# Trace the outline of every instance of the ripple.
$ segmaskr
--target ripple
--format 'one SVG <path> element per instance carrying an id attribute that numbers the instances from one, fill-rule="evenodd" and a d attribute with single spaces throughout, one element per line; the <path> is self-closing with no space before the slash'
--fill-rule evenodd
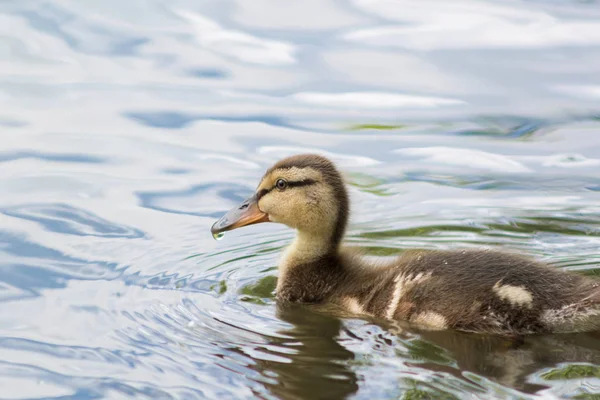
<path id="1" fill-rule="evenodd" d="M 254 189 L 238 185 L 213 183 L 214 184 L 204 184 L 192 187 L 184 190 L 155 193 L 147 192 L 142 192 L 138 193 L 142 206 L 159 211 L 177 214 L 193 215 L 214 218 L 220 217 L 222 212 L 222 199 L 228 200 L 234 203 L 238 203 L 247 197 Z M 217 199 L 216 203 L 213 199 Z"/>
<path id="2" fill-rule="evenodd" d="M 254 115 L 242 116 L 187 114 L 176 112 L 164 111 L 166 112 L 130 112 L 124 113 L 127 117 L 148 126 L 159 128 L 180 129 L 185 128 L 196 121 L 205 120 L 211 120 L 233 122 L 260 122 L 274 126 L 285 127 L 294 127 L 282 117 L 271 115 Z"/>
<path id="3" fill-rule="evenodd" d="M 195 116 L 185 114 L 177 112 L 153 112 L 149 113 L 126 113 L 126 116 L 132 119 L 152 127 L 163 128 L 180 129 L 185 127 L 197 119 Z"/>
<path id="4" fill-rule="evenodd" d="M 95 54 L 128 55 L 136 54 L 137 48 L 147 42 L 147 38 L 136 36 L 131 36 L 122 31 L 118 31 L 88 20 L 70 12 L 67 9 L 48 3 L 34 9 L 30 9 L 19 13 L 23 17 L 36 29 L 59 38 L 75 50 Z"/>
<path id="5" fill-rule="evenodd" d="M 0 280 L 20 289 L 34 294 L 41 288 L 65 288 L 68 279 L 114 279 L 121 274 L 116 265 L 108 262 L 79 259 L 65 255 L 58 251 L 27 240 L 21 237 L 0 231 L 0 236 L 5 244 L 1 249 L 3 262 Z"/>
<path id="6" fill-rule="evenodd" d="M 513 173 L 522 173 L 531 172 L 531 170 L 517 161 L 505 156 L 471 149 L 467 149 L 443 147 L 429 147 L 425 148 L 419 148 L 397 149 L 392 152 L 409 156 L 422 156 L 427 163 L 437 163 L 455 165 L 462 165 L 471 168 L 479 168 L 494 171 Z"/>
<path id="7" fill-rule="evenodd" d="M 19 206 L 0 208 L 0 213 L 9 216 L 39 223 L 48 231 L 63 234 L 83 236 L 93 236 L 109 238 L 126 238 L 133 239 L 146 237 L 142 231 L 119 224 L 114 223 L 99 217 L 88 211 L 64 204 L 25 204 Z"/>
<path id="8" fill-rule="evenodd" d="M 199 67 L 193 68 L 188 70 L 187 73 L 192 76 L 197 78 L 204 79 L 226 79 L 231 75 L 227 71 L 221 70 L 217 68 L 206 68 Z"/>
<path id="9" fill-rule="evenodd" d="M 33 297 L 37 294 L 28 287 L 22 288 L 24 287 L 19 287 L 8 283 L 3 280 L 0 284 L 0 301 L 7 301 L 27 298 L 28 297 Z"/>
<path id="10" fill-rule="evenodd" d="M 377 15 L 403 23 L 403 25 L 368 28 L 355 30 L 344 35 L 344 39 L 369 44 L 424 50 L 467 48 L 483 48 L 487 49 L 500 48 L 533 49 L 557 46 L 588 46 L 600 43 L 600 27 L 598 23 L 582 18 L 566 20 L 556 19 L 551 13 L 531 8 L 525 3 L 518 6 L 478 4 L 474 2 L 467 6 L 460 4 L 441 4 L 436 1 L 425 1 L 407 11 L 408 2 L 390 3 L 383 1 L 355 0 L 357 6 Z"/>
<path id="11" fill-rule="evenodd" d="M 258 154 L 275 154 L 280 158 L 301 153 L 316 153 L 332 159 L 337 163 L 346 166 L 353 165 L 368 166 L 380 164 L 380 162 L 369 157 L 328 152 L 317 148 L 299 147 L 277 146 L 263 146 L 258 149 Z"/>
<path id="12" fill-rule="evenodd" d="M 465 104 L 461 100 L 421 96 L 378 92 L 333 93 L 305 92 L 294 94 L 292 97 L 297 101 L 313 105 L 333 107 L 366 109 L 373 108 L 377 109 L 386 108 L 390 108 L 394 109 L 403 107 L 410 108 L 434 108 L 442 106 L 453 106 Z"/>
<path id="13" fill-rule="evenodd" d="M 573 153 L 569 154 L 556 154 L 548 156 L 521 156 L 520 158 L 528 161 L 532 161 L 540 164 L 545 167 L 574 168 L 585 168 L 600 165 L 600 159 L 594 158 L 588 158 L 580 154 Z"/>
<path id="14" fill-rule="evenodd" d="M 281 41 L 269 40 L 257 37 L 241 31 L 226 29 L 216 22 L 202 15 L 188 11 L 180 10 L 176 10 L 175 13 L 192 24 L 196 34 L 196 41 L 202 46 L 220 54 L 237 59 L 244 62 L 256 64 L 273 66 L 278 65 L 289 65 L 296 63 L 295 56 L 296 50 L 294 45 Z"/>
<path id="15" fill-rule="evenodd" d="M 27 151 L 19 151 L 21 152 L 0 153 L 0 162 L 7 162 L 25 159 L 35 159 L 54 162 L 77 163 L 87 163 L 96 164 L 105 163 L 106 159 L 90 155 L 72 154 L 63 154 L 39 153 Z"/>
<path id="16" fill-rule="evenodd" d="M 15 128 L 24 127 L 28 125 L 28 123 L 27 122 L 14 119 L 10 118 L 5 118 L 0 116 L 0 126 L 11 128 Z"/>

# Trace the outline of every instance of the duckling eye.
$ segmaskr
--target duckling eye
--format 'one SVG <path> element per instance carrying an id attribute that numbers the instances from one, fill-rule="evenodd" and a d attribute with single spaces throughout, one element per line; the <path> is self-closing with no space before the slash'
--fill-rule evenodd
<path id="1" fill-rule="evenodd" d="M 281 179 L 278 179 L 276 182 L 276 188 L 279 190 L 284 190 L 286 187 L 287 189 L 288 184 L 285 180 Z"/>

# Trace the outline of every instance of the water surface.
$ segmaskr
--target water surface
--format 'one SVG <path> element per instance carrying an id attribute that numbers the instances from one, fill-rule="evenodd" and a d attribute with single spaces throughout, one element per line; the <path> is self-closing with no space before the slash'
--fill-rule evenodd
<path id="1" fill-rule="evenodd" d="M 142 0 L 87 2 L 72 0 L 0 0 L 0 398 L 116 399 L 121 398 L 287 398 L 589 398 L 600 393 L 600 338 L 598 334 L 553 335 L 515 340 L 448 332 L 428 332 L 295 307 L 279 308 L 273 298 L 278 255 L 294 234 L 283 226 L 265 224 L 235 231 L 216 243 L 208 230 L 217 217 L 251 193 L 264 170 L 283 156 L 312 150 L 329 156 L 339 164 L 351 186 L 353 216 L 346 241 L 373 254 L 390 255 L 411 248 L 489 247 L 520 251 L 563 268 L 597 275 L 600 243 L 600 8 L 596 1 L 400 1 L 366 0 L 240 1 Z"/>

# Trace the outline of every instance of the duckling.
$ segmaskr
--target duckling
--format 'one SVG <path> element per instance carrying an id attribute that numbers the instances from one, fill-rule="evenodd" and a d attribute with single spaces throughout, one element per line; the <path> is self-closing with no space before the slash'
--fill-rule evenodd
<path id="1" fill-rule="evenodd" d="M 276 299 L 281 302 L 331 304 L 353 314 L 395 321 L 405 321 L 430 330 L 447 330 L 514 335 L 586 331 L 600 329 L 600 281 L 571 272 L 555 268 L 524 256 L 501 251 L 479 250 L 407 251 L 390 259 L 373 261 L 354 250 L 343 248 L 342 243 L 349 217 L 349 199 L 343 179 L 333 162 L 319 155 L 301 154 L 283 159 L 267 170 L 253 195 L 221 218 L 211 228 L 213 235 L 245 226 L 266 222 L 281 223 L 298 231 L 295 239 L 284 252 L 279 264 L 279 276 L 276 288 Z"/>

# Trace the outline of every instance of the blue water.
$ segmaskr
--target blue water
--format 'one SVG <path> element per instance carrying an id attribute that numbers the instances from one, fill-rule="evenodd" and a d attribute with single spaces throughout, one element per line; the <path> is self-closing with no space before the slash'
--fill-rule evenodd
<path id="1" fill-rule="evenodd" d="M 216 218 L 251 193 L 264 170 L 283 156 L 306 151 L 325 153 L 337 162 L 351 185 L 353 215 L 347 241 L 377 254 L 393 254 L 409 248 L 499 247 L 535 256 L 556 266 L 591 274 L 600 273 L 600 4 L 595 1 L 546 0 L 502 2 L 498 1 L 306 0 L 301 1 L 81 0 L 3 0 L 0 9 L 0 399 L 52 399 L 359 398 L 555 398 L 600 395 L 600 334 L 531 337 L 522 342 L 449 332 L 423 333 L 397 330 L 383 323 L 323 314 L 304 309 L 279 309 L 273 298 L 278 255 L 294 233 L 274 223 L 245 228 L 214 242 L 209 230 Z"/>

